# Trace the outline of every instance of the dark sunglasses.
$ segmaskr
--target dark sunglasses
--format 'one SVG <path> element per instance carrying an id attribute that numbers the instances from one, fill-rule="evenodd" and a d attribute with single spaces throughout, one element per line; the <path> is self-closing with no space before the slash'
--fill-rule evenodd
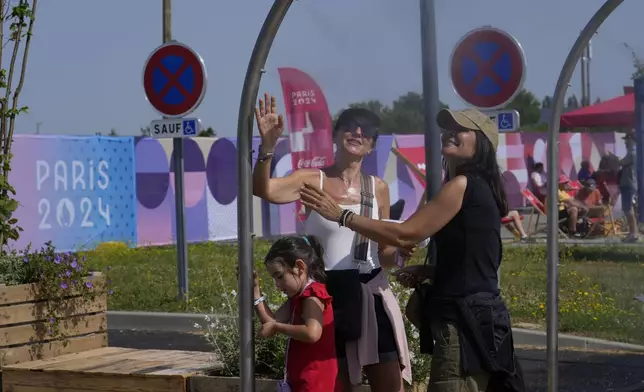
<path id="1" fill-rule="evenodd" d="M 348 124 L 340 126 L 338 130 L 351 133 L 354 136 L 358 136 L 357 129 L 360 128 L 362 136 L 368 138 L 373 138 L 378 135 L 378 131 L 376 127 L 368 125 L 364 125 L 356 122 L 353 122 Z"/>

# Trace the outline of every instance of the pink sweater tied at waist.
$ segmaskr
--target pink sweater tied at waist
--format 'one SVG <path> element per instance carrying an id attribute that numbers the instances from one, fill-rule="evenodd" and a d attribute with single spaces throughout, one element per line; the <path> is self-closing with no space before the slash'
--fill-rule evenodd
<path id="1" fill-rule="evenodd" d="M 384 308 L 391 323 L 394 331 L 402 372 L 402 377 L 407 383 L 412 384 L 411 364 L 403 317 L 399 305 L 389 285 L 385 270 L 383 270 L 368 282 L 362 285 L 362 331 L 361 338 L 356 341 L 346 342 L 346 351 L 349 375 L 351 383 L 355 385 L 360 384 L 362 380 L 362 367 L 379 363 L 378 342 L 378 329 L 373 295 L 381 295 L 383 302 Z"/>

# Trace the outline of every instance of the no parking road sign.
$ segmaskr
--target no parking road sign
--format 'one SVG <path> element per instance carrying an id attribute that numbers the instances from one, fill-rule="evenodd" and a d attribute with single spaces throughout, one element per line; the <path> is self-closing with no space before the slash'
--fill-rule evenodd
<path id="1" fill-rule="evenodd" d="M 521 89 L 525 78 L 526 65 L 524 53 L 518 41 L 507 32 L 491 27 L 483 27 L 469 32 L 461 39 L 454 49 L 450 62 L 450 73 L 454 89 L 458 96 L 466 102 L 482 110 L 492 110 L 501 108 L 513 99 Z"/>
<path id="2" fill-rule="evenodd" d="M 159 113 L 167 117 L 176 118 L 184 116 L 195 110 L 203 100 L 205 94 L 207 78 L 205 66 L 203 60 L 196 52 L 186 45 L 172 41 L 162 45 L 154 50 L 144 64 L 143 80 L 144 90 L 148 101 Z"/>

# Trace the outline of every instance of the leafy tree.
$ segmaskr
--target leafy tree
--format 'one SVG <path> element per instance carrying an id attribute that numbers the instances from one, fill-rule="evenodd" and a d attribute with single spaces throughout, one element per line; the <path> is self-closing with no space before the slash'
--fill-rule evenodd
<path id="1" fill-rule="evenodd" d="M 566 109 L 568 110 L 572 110 L 580 108 L 580 104 L 578 99 L 575 94 L 573 94 L 567 99 L 566 104 Z"/>
<path id="2" fill-rule="evenodd" d="M 114 136 L 112 137 L 118 136 L 117 131 L 116 133 L 115 129 L 112 128 L 108 134 L 108 136 Z"/>
<path id="3" fill-rule="evenodd" d="M 509 110 L 515 110 L 519 112 L 521 124 L 529 125 L 538 124 L 540 119 L 542 102 L 530 91 L 523 88 L 510 103 L 505 108 Z"/>
<path id="4" fill-rule="evenodd" d="M 9 240 L 17 240 L 22 230 L 17 224 L 17 219 L 13 216 L 19 204 L 15 198 L 15 190 L 9 183 L 8 178 L 11 170 L 12 146 L 15 122 L 17 116 L 28 111 L 28 106 L 19 106 L 19 99 L 25 80 L 29 52 L 38 0 L 0 0 L 0 166 L 0 254 L 5 253 L 5 247 Z M 5 52 L 9 61 L 5 60 Z"/>
<path id="5" fill-rule="evenodd" d="M 208 128 L 201 130 L 197 136 L 200 137 L 216 137 L 217 135 L 216 131 L 211 127 L 208 127 Z"/>
<path id="6" fill-rule="evenodd" d="M 385 134 L 414 134 L 423 133 L 424 129 L 424 101 L 422 95 L 414 92 L 410 92 L 401 96 L 393 102 L 391 106 L 387 106 L 378 100 L 372 100 L 353 103 L 349 105 L 350 109 L 359 107 L 368 109 L 379 115 L 381 119 L 380 133 Z M 446 108 L 449 107 L 441 102 L 439 107 Z M 334 118 L 336 120 L 341 110 Z"/>
<path id="7" fill-rule="evenodd" d="M 544 109 L 550 108 L 552 105 L 552 97 L 548 95 L 546 95 L 542 101 L 541 104 L 541 108 Z"/>
<path id="8" fill-rule="evenodd" d="M 622 43 L 631 53 L 633 65 L 635 69 L 631 76 L 632 80 L 639 78 L 644 77 L 644 61 L 640 58 L 632 47 L 626 43 Z"/>

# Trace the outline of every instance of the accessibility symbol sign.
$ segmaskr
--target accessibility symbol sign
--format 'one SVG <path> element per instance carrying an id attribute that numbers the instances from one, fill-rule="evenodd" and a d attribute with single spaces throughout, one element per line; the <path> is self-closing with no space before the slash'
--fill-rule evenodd
<path id="1" fill-rule="evenodd" d="M 490 27 L 483 27 L 472 31 L 466 34 L 455 47 L 450 60 L 450 74 L 455 92 L 465 102 L 482 110 L 492 110 L 501 108 L 511 101 L 521 90 L 525 77 L 526 64 L 523 49 L 515 38 L 505 31 Z"/>
<path id="2" fill-rule="evenodd" d="M 490 119 L 496 123 L 498 128 L 499 132 L 511 132 L 516 131 L 520 129 L 520 115 L 518 111 L 514 110 L 500 110 L 502 111 L 486 112 Z"/>
<path id="3" fill-rule="evenodd" d="M 182 129 L 183 127 L 183 136 L 196 136 L 197 134 L 197 120 L 195 119 L 184 119 Z"/>
<path id="4" fill-rule="evenodd" d="M 195 118 L 183 118 L 181 119 L 165 119 L 152 121 L 150 127 L 150 135 L 155 138 L 177 138 L 194 137 L 198 135 L 201 130 L 201 123 L 199 119 Z"/>
<path id="5" fill-rule="evenodd" d="M 174 118 L 185 116 L 195 110 L 203 100 L 205 94 L 207 78 L 205 66 L 202 59 L 196 52 L 186 45 L 176 42 L 168 42 L 154 50 L 144 65 L 143 80 L 144 90 L 148 101 L 159 113 L 167 117 Z"/>

